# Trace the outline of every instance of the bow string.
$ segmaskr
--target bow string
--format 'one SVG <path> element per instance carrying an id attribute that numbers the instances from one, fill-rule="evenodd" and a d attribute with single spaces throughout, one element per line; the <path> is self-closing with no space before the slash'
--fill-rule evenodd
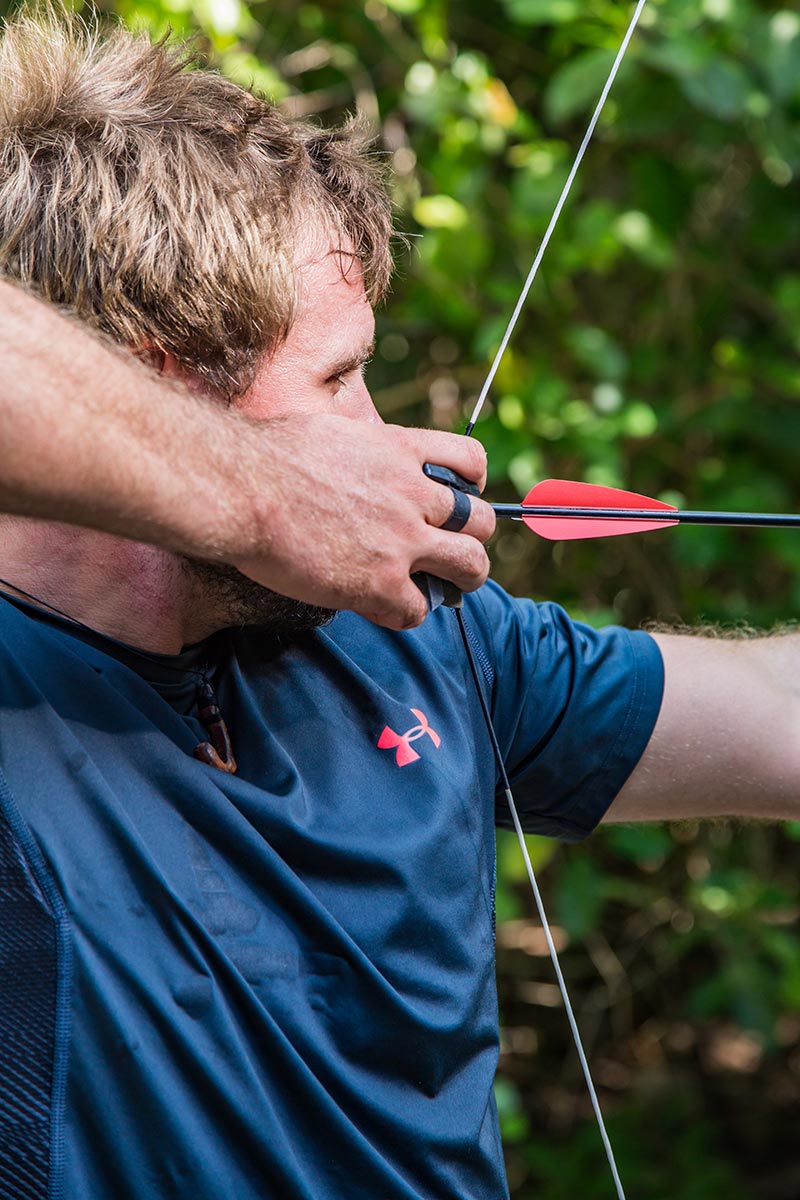
<path id="1" fill-rule="evenodd" d="M 461 636 L 494 754 L 501 784 L 519 842 L 527 873 L 577 1052 L 618 1199 L 625 1200 L 625 1195 L 589 1065 L 563 973 L 513 795 L 505 763 L 482 686 L 461 609 L 457 607 L 455 613 Z M 647 0 L 638 0 L 565 183 L 543 236 L 465 430 L 467 437 L 472 434 L 531 288 L 535 280 L 548 246 L 596 128 L 599 119 Z"/>

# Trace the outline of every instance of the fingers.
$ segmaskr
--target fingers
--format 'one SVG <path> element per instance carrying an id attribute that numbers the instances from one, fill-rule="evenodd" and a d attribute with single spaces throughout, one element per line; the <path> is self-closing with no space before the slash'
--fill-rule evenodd
<path id="1" fill-rule="evenodd" d="M 485 449 L 477 439 L 435 430 L 411 429 L 392 426 L 392 430 L 397 430 L 419 459 L 420 465 L 426 462 L 431 462 L 454 470 L 476 484 L 482 491 L 486 483 L 487 458 Z"/>
<path id="2" fill-rule="evenodd" d="M 414 561 L 411 573 L 423 571 L 438 578 L 450 581 L 462 592 L 469 592 L 481 587 L 489 575 L 490 563 L 482 542 L 491 535 L 495 524 L 495 514 L 491 507 L 479 499 L 472 497 L 473 511 L 462 533 L 452 533 L 429 526 L 428 545 L 424 553 Z M 395 581 L 395 586 L 390 590 L 384 586 L 379 595 L 367 598 L 354 610 L 375 623 L 396 630 L 410 629 L 422 623 L 428 612 L 426 599 L 409 576 Z M 441 492 L 449 493 L 449 489 L 436 485 Z"/>
<path id="3" fill-rule="evenodd" d="M 468 509 L 466 521 L 458 532 L 441 529 L 454 512 L 453 490 L 428 478 L 421 469 L 426 461 L 446 467 L 482 488 L 486 481 L 486 454 L 478 440 L 441 432 L 370 424 L 328 414 L 316 418 L 313 432 L 306 423 L 282 419 L 270 425 L 271 463 L 275 461 L 275 440 L 281 438 L 278 479 L 272 474 L 265 504 L 259 487 L 248 497 L 252 504 L 251 519 L 243 534 L 240 520 L 235 523 L 236 543 L 226 559 L 265 586 L 310 603 L 350 609 L 387 628 L 400 630 L 421 624 L 428 612 L 425 598 L 410 577 L 418 570 L 451 582 L 465 593 L 484 583 L 490 567 L 482 544 L 495 528 L 494 510 L 477 496 L 464 496 L 459 507 Z M 253 436 L 254 479 L 263 478 L 263 443 Z M 278 496 L 281 521 L 276 522 L 274 496 Z"/>
<path id="4" fill-rule="evenodd" d="M 472 536 L 431 530 L 430 551 L 416 562 L 414 568 L 454 583 L 463 592 L 469 592 L 481 587 L 488 577 L 490 568 L 488 556 L 481 542 Z"/>
<path id="5" fill-rule="evenodd" d="M 470 536 L 481 542 L 487 541 L 495 531 L 496 517 L 492 506 L 477 497 L 468 496 L 462 492 L 463 499 L 469 502 L 470 512 L 469 518 L 459 532 Z M 428 508 L 427 516 L 429 524 L 437 529 L 441 529 L 444 524 L 452 516 L 454 508 L 453 490 L 433 482 L 425 497 Z"/>
<path id="6" fill-rule="evenodd" d="M 469 521 L 472 512 L 470 496 L 459 489 L 452 487 L 450 489 L 453 501 L 453 508 L 450 516 L 439 528 L 452 532 L 461 532 Z"/>

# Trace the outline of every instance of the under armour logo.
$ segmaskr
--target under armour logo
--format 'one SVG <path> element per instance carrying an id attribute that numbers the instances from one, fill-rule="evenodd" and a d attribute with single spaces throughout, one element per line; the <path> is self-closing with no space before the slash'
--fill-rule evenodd
<path id="1" fill-rule="evenodd" d="M 421 710 L 409 709 L 419 722 L 402 734 L 398 734 L 388 726 L 384 727 L 377 744 L 378 748 L 385 749 L 396 749 L 396 763 L 400 768 L 419 759 L 420 755 L 412 748 L 411 743 L 426 735 L 430 738 L 436 748 L 441 746 L 441 738 L 429 725 L 427 717 Z"/>

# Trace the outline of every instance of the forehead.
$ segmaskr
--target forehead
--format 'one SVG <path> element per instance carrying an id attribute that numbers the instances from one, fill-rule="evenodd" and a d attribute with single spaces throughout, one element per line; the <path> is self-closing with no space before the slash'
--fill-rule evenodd
<path id="1" fill-rule="evenodd" d="M 297 300 L 296 316 L 284 345 L 286 349 L 296 348 L 319 355 L 371 341 L 374 333 L 374 318 L 364 287 L 362 271 L 358 258 L 351 252 L 338 248 L 306 257 L 298 266 L 296 276 Z"/>

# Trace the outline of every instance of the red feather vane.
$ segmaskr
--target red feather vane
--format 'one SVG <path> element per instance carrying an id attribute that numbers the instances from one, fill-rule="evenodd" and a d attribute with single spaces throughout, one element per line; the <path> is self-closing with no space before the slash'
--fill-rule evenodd
<path id="1" fill-rule="evenodd" d="M 520 504 L 493 504 L 497 518 L 519 518 L 534 532 L 546 539 L 556 541 L 603 537 L 650 531 L 682 524 L 752 527 L 800 527 L 800 515 L 692 510 L 680 510 L 670 504 L 630 491 L 579 482 L 551 479 L 536 484 Z"/>

